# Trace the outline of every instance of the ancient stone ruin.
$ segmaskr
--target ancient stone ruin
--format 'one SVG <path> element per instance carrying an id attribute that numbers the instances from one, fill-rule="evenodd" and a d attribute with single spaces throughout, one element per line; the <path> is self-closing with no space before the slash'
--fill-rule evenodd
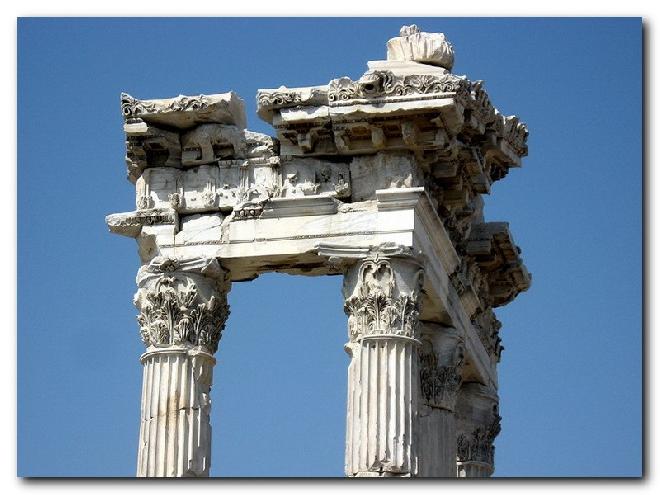
<path id="1" fill-rule="evenodd" d="M 483 84 L 451 73 L 455 53 L 443 34 L 421 32 L 414 24 L 387 42 L 387 60 L 368 62 L 368 71 L 356 81 L 344 76 L 319 86 L 260 90 L 257 95 L 258 115 L 275 129 L 276 138 L 247 130 L 243 102 L 234 92 L 144 101 L 122 93 L 121 108 L 125 122 L 128 178 L 136 187 L 136 210 L 107 216 L 110 231 L 136 239 L 141 262 L 135 295 L 140 335 L 147 349 L 141 357 L 144 369 L 137 476 L 208 476 L 211 457 L 210 398 L 214 359 L 229 313 L 226 297 L 232 283 L 251 280 L 265 272 L 343 276 L 349 357 L 345 468 L 346 476 L 489 477 L 494 471 L 494 440 L 499 431 L 497 366 L 502 349 L 499 335 L 500 325 L 493 311 L 529 288 L 531 280 L 506 222 L 486 222 L 482 196 L 527 154 L 527 127 L 514 116 L 505 116 L 492 106 Z"/>

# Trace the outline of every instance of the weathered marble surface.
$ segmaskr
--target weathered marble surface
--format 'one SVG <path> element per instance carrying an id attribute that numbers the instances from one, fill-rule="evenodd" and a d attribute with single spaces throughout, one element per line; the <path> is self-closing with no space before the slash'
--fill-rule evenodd
<path id="1" fill-rule="evenodd" d="M 345 466 L 347 476 L 473 477 L 491 475 L 494 469 L 494 440 L 499 430 L 497 367 L 503 348 L 495 308 L 508 304 L 532 283 L 506 222 L 486 222 L 483 196 L 527 155 L 527 127 L 514 116 L 504 116 L 491 103 L 482 81 L 453 74 L 454 49 L 442 33 L 424 33 L 415 26 L 404 26 L 387 44 L 387 60 L 368 62 L 368 69 L 357 81 L 343 76 L 317 86 L 258 90 L 258 115 L 274 127 L 275 137 L 245 130 L 244 103 L 234 92 L 157 100 L 141 100 L 122 94 L 128 178 L 136 187 L 135 210 L 106 217 L 110 231 L 136 239 L 141 263 L 136 300 L 145 352 L 138 476 L 207 476 L 210 459 L 210 390 L 214 356 L 228 313 L 225 298 L 231 282 L 250 280 L 267 271 L 312 275 L 343 275 L 349 334 L 346 349 L 350 356 Z"/>
<path id="2" fill-rule="evenodd" d="M 149 264 L 142 267 L 137 278 L 138 288 L 134 302 L 139 311 L 140 336 L 147 349 L 140 359 L 143 365 L 143 381 L 140 434 L 137 475 L 141 477 L 208 477 L 211 458 L 210 391 L 216 352 L 229 312 L 226 300 L 229 284 L 224 271 L 216 260 L 203 258 L 183 260 L 156 256 Z"/>

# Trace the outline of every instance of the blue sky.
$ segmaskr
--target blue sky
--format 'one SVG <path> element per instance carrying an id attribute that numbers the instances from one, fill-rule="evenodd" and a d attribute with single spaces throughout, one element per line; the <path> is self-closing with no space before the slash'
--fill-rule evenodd
<path id="1" fill-rule="evenodd" d="M 138 357 L 143 350 L 132 304 L 138 260 L 135 242 L 106 232 L 104 215 L 134 208 L 134 187 L 125 179 L 124 142 L 118 96 L 123 90 L 141 99 L 236 90 L 245 100 L 251 130 L 273 133 L 255 114 L 256 89 L 323 84 L 343 74 L 357 79 L 366 69 L 366 61 L 385 58 L 385 43 L 404 24 L 415 23 L 429 32 L 444 32 L 456 49 L 455 73 L 482 80 L 493 102 L 504 114 L 516 114 L 530 126 L 529 153 L 523 165 L 494 186 L 486 202 L 486 220 L 508 222 L 534 280 L 531 290 L 498 311 L 505 349 L 499 366 L 502 431 L 496 442 L 496 476 L 638 476 L 641 472 L 642 164 L 641 20 L 637 19 L 494 19 L 462 18 L 226 19 L 62 19 L 20 19 L 18 25 L 18 470 L 20 476 L 134 476 L 137 447 L 141 374 Z M 342 351 L 346 336 L 339 277 L 312 278 L 270 274 L 248 283 L 235 283 L 229 297 L 232 313 L 218 351 L 213 390 L 213 476 L 342 476 L 347 355 Z"/>

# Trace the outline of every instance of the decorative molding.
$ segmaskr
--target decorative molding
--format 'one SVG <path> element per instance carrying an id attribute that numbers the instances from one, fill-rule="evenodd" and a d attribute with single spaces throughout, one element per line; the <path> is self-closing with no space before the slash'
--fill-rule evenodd
<path id="1" fill-rule="evenodd" d="M 449 74 L 436 76 L 437 75 L 409 75 L 401 77 L 396 75 L 390 71 L 375 71 L 373 74 L 380 78 L 384 96 L 395 96 L 442 93 L 464 93 L 468 91 L 469 87 L 469 81 L 465 78 Z"/>
<path id="2" fill-rule="evenodd" d="M 415 95 L 423 95 L 453 93 L 460 93 L 463 99 L 469 97 L 470 83 L 466 78 L 449 74 L 436 75 L 426 74 L 397 76 L 394 72 L 387 70 L 377 70 L 367 73 L 357 81 L 352 81 L 348 76 L 332 80 L 328 85 L 328 100 L 329 104 L 360 99 L 373 99 L 385 97 L 395 97 Z"/>
<path id="3" fill-rule="evenodd" d="M 363 93 L 360 84 L 353 81 L 347 77 L 340 77 L 342 78 L 332 80 L 328 85 L 328 101 L 331 102 L 353 100 L 362 97 Z"/>
<path id="4" fill-rule="evenodd" d="M 180 95 L 174 98 L 145 100 L 137 99 L 126 93 L 122 93 L 120 101 L 122 115 L 127 124 L 149 123 L 169 129 L 188 130 L 200 124 L 223 124 L 235 126 L 239 129 L 244 129 L 246 123 L 244 103 L 235 92 L 219 94 L 188 96 Z"/>
<path id="5" fill-rule="evenodd" d="M 259 91 L 257 95 L 257 105 L 264 108 L 272 108 L 286 106 L 301 103 L 302 99 L 301 95 L 298 91 L 292 90 L 287 90 L 283 88 L 280 90 L 269 92 Z"/>
<path id="6" fill-rule="evenodd" d="M 139 117 L 146 114 L 161 112 L 171 112 L 193 110 L 204 110 L 208 108 L 209 104 L 208 98 L 204 95 L 191 97 L 187 96 L 180 96 L 173 99 L 167 104 L 162 104 L 157 101 L 141 100 L 137 99 L 126 93 L 121 93 L 121 110 L 124 118 Z"/>

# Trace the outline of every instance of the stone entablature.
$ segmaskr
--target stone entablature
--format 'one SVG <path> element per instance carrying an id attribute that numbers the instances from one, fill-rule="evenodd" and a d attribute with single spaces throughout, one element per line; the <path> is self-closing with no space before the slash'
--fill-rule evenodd
<path id="1" fill-rule="evenodd" d="M 346 472 L 350 476 L 479 476 L 492 474 L 492 444 L 496 428 L 465 412 L 484 395 L 496 403 L 497 367 L 501 354 L 500 323 L 493 312 L 530 287 L 531 279 L 506 223 L 485 221 L 483 196 L 527 155 L 527 127 L 515 117 L 504 116 L 492 105 L 482 82 L 452 74 L 454 50 L 443 34 L 422 32 L 415 26 L 406 26 L 387 44 L 387 60 L 368 63 L 368 71 L 356 81 L 343 76 L 320 86 L 258 90 L 258 115 L 274 126 L 276 138 L 247 130 L 243 102 L 234 92 L 151 100 L 122 95 L 128 178 L 136 187 L 135 210 L 106 217 L 110 231 L 136 239 L 141 263 L 136 298 L 140 335 L 146 344 L 139 476 L 207 476 L 210 459 L 209 394 L 216 350 L 229 313 L 226 298 L 231 282 L 250 280 L 267 271 L 314 275 L 342 275 L 349 335 L 346 349 L 350 356 Z M 166 434 L 168 409 L 185 384 L 196 393 L 194 403 L 186 405 L 190 422 L 176 426 L 182 438 L 197 435 L 198 444 L 189 444 L 184 457 L 167 457 L 157 439 Z M 177 379 L 169 395 L 152 397 L 162 380 Z M 386 387 L 400 394 L 388 404 L 379 405 Z"/>

